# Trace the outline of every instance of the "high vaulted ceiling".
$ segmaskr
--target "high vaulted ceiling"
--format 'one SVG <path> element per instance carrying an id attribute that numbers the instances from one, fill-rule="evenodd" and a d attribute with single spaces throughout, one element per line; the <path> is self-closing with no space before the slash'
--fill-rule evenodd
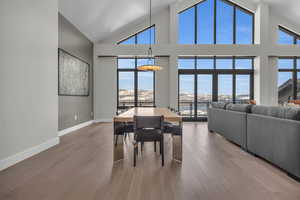
<path id="1" fill-rule="evenodd" d="M 113 32 L 126 25 L 138 19 L 146 16 L 149 12 L 149 0 L 59 0 L 59 10 L 63 16 L 67 18 L 72 23 L 92 41 L 96 41 L 100 40 Z M 166 7 L 170 4 L 178 0 L 152 0 L 152 6 L 153 12 Z"/>
<path id="2" fill-rule="evenodd" d="M 132 22 L 149 14 L 149 0 L 77 0 L 59 0 L 59 12 L 63 15 L 91 40 L 95 42 L 100 40 L 106 37 L 112 33 Z M 257 3 L 261 1 L 264 1 L 270 4 L 272 10 L 278 13 L 295 24 L 300 24 L 300 0 L 249 0 L 253 3 Z M 185 1 L 183 0 L 152 0 L 153 13 L 177 1 Z"/>

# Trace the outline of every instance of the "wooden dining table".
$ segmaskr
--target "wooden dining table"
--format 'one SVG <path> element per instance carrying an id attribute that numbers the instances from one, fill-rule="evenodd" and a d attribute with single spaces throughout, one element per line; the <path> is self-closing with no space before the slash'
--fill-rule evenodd
<path id="1" fill-rule="evenodd" d="M 124 124 L 128 123 L 133 122 L 134 118 L 134 116 L 164 116 L 164 120 L 173 124 L 179 125 L 181 129 L 182 127 L 182 117 L 176 113 L 166 108 L 143 107 L 134 107 L 136 108 L 132 108 L 125 112 L 119 115 L 115 116 L 113 120 L 114 124 L 113 156 L 114 162 L 116 162 L 124 159 L 124 135 L 118 135 L 116 132 L 116 128 L 117 124 L 123 123 Z M 182 162 L 182 135 L 176 135 L 172 134 L 172 150 L 173 160 L 177 161 L 178 162 Z"/>

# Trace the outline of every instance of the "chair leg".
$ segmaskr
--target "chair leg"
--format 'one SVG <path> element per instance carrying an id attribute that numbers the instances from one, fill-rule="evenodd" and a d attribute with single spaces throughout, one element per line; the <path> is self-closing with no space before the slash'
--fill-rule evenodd
<path id="1" fill-rule="evenodd" d="M 118 140 L 118 135 L 114 136 L 116 137 L 115 144 L 115 146 L 117 146 Z"/>
<path id="2" fill-rule="evenodd" d="M 161 139 L 159 143 L 160 147 L 160 154 L 162 154 L 162 143 Z"/>
<path id="3" fill-rule="evenodd" d="M 156 152 L 156 141 L 154 141 L 154 152 Z"/>
<path id="4" fill-rule="evenodd" d="M 164 142 L 162 138 L 161 143 L 161 152 L 162 162 L 162 166 L 164 166 Z"/>
<path id="5" fill-rule="evenodd" d="M 133 150 L 134 156 L 134 167 L 136 167 L 136 158 L 138 151 L 138 143 L 135 143 L 134 146 L 134 152 Z"/>
<path id="6" fill-rule="evenodd" d="M 141 142 L 141 154 L 143 152 L 144 142 Z"/>

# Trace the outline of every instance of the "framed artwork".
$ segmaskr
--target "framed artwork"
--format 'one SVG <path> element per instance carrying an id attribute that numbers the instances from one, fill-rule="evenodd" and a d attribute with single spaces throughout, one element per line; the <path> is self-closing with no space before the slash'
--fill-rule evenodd
<path id="1" fill-rule="evenodd" d="M 77 57 L 76 57 L 65 51 L 59 48 L 58 53 L 58 95 L 61 96 L 89 96 L 89 77 L 90 65 L 86 62 Z"/>

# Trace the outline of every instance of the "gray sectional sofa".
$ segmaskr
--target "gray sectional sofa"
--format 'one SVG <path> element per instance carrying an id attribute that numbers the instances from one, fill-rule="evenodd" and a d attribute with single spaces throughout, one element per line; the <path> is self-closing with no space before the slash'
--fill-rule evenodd
<path id="1" fill-rule="evenodd" d="M 299 180 L 300 178 L 300 108 L 294 108 L 277 107 L 263 106 L 238 105 L 215 102 L 214 101 L 208 111 L 208 129 L 212 132 L 216 132 L 231 141 L 241 146 L 245 150 L 262 158 L 272 163 L 286 171 L 291 176 Z"/>

